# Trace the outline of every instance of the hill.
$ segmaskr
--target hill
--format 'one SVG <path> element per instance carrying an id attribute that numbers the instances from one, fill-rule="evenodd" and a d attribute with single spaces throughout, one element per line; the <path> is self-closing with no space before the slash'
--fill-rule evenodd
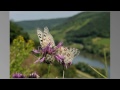
<path id="1" fill-rule="evenodd" d="M 103 50 L 104 49 L 106 49 L 107 57 L 107 59 L 110 59 L 110 12 L 83 12 L 69 18 L 66 22 L 53 28 L 51 32 L 54 37 L 56 42 L 58 43 L 60 41 L 64 41 L 64 44 L 81 49 L 81 51 L 83 51 L 96 55 L 104 57 Z"/>
<path id="2" fill-rule="evenodd" d="M 55 27 L 55 26 L 60 24 L 66 21 L 68 19 L 66 18 L 59 18 L 57 19 L 47 19 L 43 20 L 45 19 L 41 20 L 36 20 L 22 21 L 16 22 L 16 24 L 17 24 L 23 28 L 25 30 L 32 30 L 37 28 L 38 27 L 42 28 L 46 26 L 48 26 L 50 28 Z"/>
<path id="3" fill-rule="evenodd" d="M 23 30 L 24 29 L 15 23 L 16 22 L 10 21 L 10 45 L 16 37 L 20 35 L 24 37 L 25 41 L 29 40 L 29 34 Z"/>
<path id="4" fill-rule="evenodd" d="M 67 40 L 68 42 L 71 41 L 69 42 L 84 43 L 81 41 L 87 37 L 101 37 L 110 38 L 110 13 L 108 12 L 84 12 L 82 13 L 81 13 L 69 18 L 66 22 L 53 28 L 52 31 L 54 31 L 53 34 L 58 37 L 59 35 L 61 38 L 61 34 L 58 33 L 62 33 L 63 38 Z"/>

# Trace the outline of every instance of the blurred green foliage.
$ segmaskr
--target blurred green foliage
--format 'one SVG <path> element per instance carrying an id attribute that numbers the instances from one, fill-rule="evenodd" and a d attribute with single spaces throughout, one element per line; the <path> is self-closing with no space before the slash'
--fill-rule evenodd
<path id="1" fill-rule="evenodd" d="M 25 41 L 29 40 L 30 39 L 28 33 L 22 30 L 24 29 L 12 21 L 10 21 L 10 45 L 12 43 L 13 39 L 15 39 L 17 36 L 22 35 L 24 37 Z"/>
<path id="2" fill-rule="evenodd" d="M 30 69 L 26 67 L 27 68 L 23 68 L 22 65 L 22 64 L 24 61 L 29 55 L 31 50 L 33 50 L 34 42 L 32 40 L 28 40 L 28 42 L 25 42 L 24 38 L 22 36 L 18 36 L 15 40 L 14 38 L 12 45 L 10 47 L 10 74 L 12 75 L 14 73 L 19 72 L 24 74 L 28 74 L 30 71 Z"/>

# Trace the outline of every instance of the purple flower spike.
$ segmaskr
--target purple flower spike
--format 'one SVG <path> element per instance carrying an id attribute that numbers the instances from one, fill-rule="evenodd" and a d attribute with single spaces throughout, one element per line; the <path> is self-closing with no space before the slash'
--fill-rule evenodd
<path id="1" fill-rule="evenodd" d="M 42 51 L 42 53 L 46 53 L 46 48 L 43 48 Z"/>
<path id="2" fill-rule="evenodd" d="M 46 47 L 46 49 L 50 49 L 49 48 L 51 44 L 49 43 Z"/>
<path id="3" fill-rule="evenodd" d="M 25 76 L 23 74 L 19 73 L 15 73 L 15 75 L 14 73 L 12 77 L 15 78 L 25 78 Z"/>
<path id="4" fill-rule="evenodd" d="M 45 53 L 46 51 L 46 47 L 42 49 L 42 52 Z"/>
<path id="5" fill-rule="evenodd" d="M 62 62 L 64 59 L 65 58 L 61 55 L 56 55 L 55 58 L 58 62 L 62 63 Z"/>
<path id="6" fill-rule="evenodd" d="M 54 53 L 54 49 L 52 48 L 50 48 L 49 54 L 50 54 Z"/>
<path id="7" fill-rule="evenodd" d="M 42 62 L 45 60 L 45 57 L 44 57 L 39 61 Z"/>
<path id="8" fill-rule="evenodd" d="M 49 46 L 52 44 L 49 43 L 46 47 L 42 49 L 42 53 L 45 55 L 46 54 L 53 54 L 54 53 L 54 49 L 51 47 Z"/>
<path id="9" fill-rule="evenodd" d="M 42 53 L 45 53 L 49 50 L 50 46 L 50 42 L 46 47 L 42 49 Z"/>
<path id="10" fill-rule="evenodd" d="M 40 58 L 37 58 L 39 59 L 34 62 L 35 63 L 36 63 L 40 61 Z"/>
<path id="11" fill-rule="evenodd" d="M 58 48 L 62 46 L 63 44 L 63 42 L 60 42 L 57 46 Z"/>
<path id="12" fill-rule="evenodd" d="M 63 44 L 63 42 L 61 42 L 57 45 L 56 49 L 60 48 Z"/>
<path id="13" fill-rule="evenodd" d="M 61 62 L 61 59 L 56 55 L 55 57 L 58 62 Z"/>
<path id="14" fill-rule="evenodd" d="M 35 72 L 33 73 L 32 73 L 27 77 L 30 78 L 38 78 L 40 76 Z"/>
<path id="15" fill-rule="evenodd" d="M 57 55 L 60 59 L 64 60 L 64 56 L 60 55 Z"/>
<path id="16" fill-rule="evenodd" d="M 39 54 L 41 52 L 35 49 L 31 51 L 35 54 Z"/>
<path id="17" fill-rule="evenodd" d="M 48 47 L 47 52 L 50 53 L 51 53 L 51 49 L 52 48 Z"/>

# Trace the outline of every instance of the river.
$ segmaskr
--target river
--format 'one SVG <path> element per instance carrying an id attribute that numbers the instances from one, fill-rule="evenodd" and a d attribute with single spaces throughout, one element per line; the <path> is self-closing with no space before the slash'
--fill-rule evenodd
<path id="1" fill-rule="evenodd" d="M 79 62 L 83 62 L 90 65 L 94 67 L 102 68 L 106 68 L 105 67 L 104 63 L 103 63 L 99 60 L 95 58 L 94 59 L 92 58 L 93 59 L 86 57 L 85 57 L 81 55 L 82 56 L 78 56 L 74 58 L 73 63 L 73 64 L 77 64 Z M 108 76 L 110 79 L 110 65 L 108 65 Z"/>

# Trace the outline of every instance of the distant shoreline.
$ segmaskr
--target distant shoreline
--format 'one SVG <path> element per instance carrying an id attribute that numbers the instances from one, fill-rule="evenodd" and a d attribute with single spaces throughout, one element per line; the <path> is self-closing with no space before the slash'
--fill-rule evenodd
<path id="1" fill-rule="evenodd" d="M 96 59 L 102 62 L 104 62 L 104 57 L 99 56 L 101 55 L 96 55 L 83 51 L 81 51 L 80 55 L 85 56 L 83 57 L 87 57 L 92 59 Z M 107 59 L 108 64 L 110 64 L 110 59 Z"/>

